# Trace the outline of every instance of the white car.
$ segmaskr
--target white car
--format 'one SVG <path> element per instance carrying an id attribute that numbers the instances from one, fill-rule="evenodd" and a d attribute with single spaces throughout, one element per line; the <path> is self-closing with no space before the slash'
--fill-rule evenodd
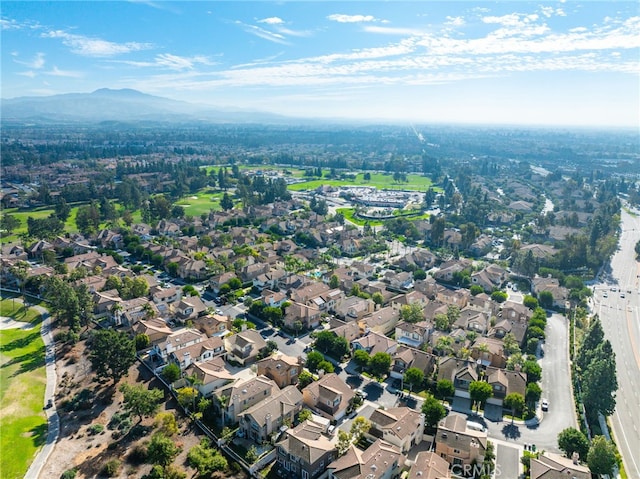
<path id="1" fill-rule="evenodd" d="M 548 411 L 549 407 L 549 403 L 547 399 L 542 399 L 541 403 L 541 407 L 542 411 Z"/>
<path id="2" fill-rule="evenodd" d="M 368 394 L 364 391 L 362 389 L 358 389 L 355 391 L 356 395 L 359 395 L 363 400 L 367 398 Z"/>

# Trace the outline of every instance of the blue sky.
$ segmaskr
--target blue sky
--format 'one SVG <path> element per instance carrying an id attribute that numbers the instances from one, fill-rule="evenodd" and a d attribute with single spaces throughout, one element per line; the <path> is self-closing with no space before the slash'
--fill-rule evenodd
<path id="1" fill-rule="evenodd" d="M 638 2 L 519 2 L 398 2 L 334 1 L 312 2 L 205 2 L 123 1 L 113 2 L 3 1 L 1 10 L 2 98 L 92 91 L 99 88 L 133 88 L 146 93 L 206 105 L 247 109 L 308 117 L 401 121 L 554 125 L 640 126 L 640 15 Z"/>

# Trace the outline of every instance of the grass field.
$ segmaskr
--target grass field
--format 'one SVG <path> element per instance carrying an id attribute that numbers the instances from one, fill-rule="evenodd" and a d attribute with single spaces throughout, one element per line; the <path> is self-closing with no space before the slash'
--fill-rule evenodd
<path id="1" fill-rule="evenodd" d="M 3 210 L 3 214 L 10 214 L 21 221 L 21 226 L 14 231 L 12 235 L 2 236 L 1 243 L 4 244 L 17 241 L 20 234 L 27 232 L 27 221 L 28 217 L 32 217 L 36 219 L 40 219 L 48 217 L 55 210 L 50 207 L 40 207 L 29 210 L 20 210 L 16 208 L 7 209 Z M 64 229 L 65 233 L 77 233 L 78 229 L 76 225 L 76 215 L 79 207 L 87 203 L 77 203 L 72 206 L 70 215 L 66 221 Z M 134 223 L 141 223 L 141 212 L 138 210 L 132 214 Z M 116 201 L 115 205 L 120 210 L 122 207 Z"/>
<path id="2" fill-rule="evenodd" d="M 193 195 L 187 196 L 176 202 L 176 204 L 183 206 L 185 210 L 185 215 L 196 217 L 198 217 L 202 214 L 208 214 L 210 210 L 220 210 L 220 200 L 223 196 L 223 192 L 213 193 L 212 194 L 210 189 L 204 189 Z"/>
<path id="3" fill-rule="evenodd" d="M 0 331 L 0 422 L 2 433 L 0 437 L 0 456 L 2 460 L 0 475 L 2 479 L 23 478 L 37 451 L 45 443 L 47 432 L 47 420 L 42 410 L 46 377 L 44 362 L 45 348 L 40 333 L 40 315 L 33 309 L 26 310 L 21 303 L 15 303 L 15 308 L 11 299 L 3 299 L 0 303 L 0 315 L 12 317 L 19 321 L 31 322 L 35 324 L 34 329 L 26 330 L 13 329 Z"/>
<path id="4" fill-rule="evenodd" d="M 432 185 L 431 178 L 418 175 L 407 175 L 408 182 L 403 182 L 399 183 L 393 180 L 393 176 L 379 173 L 371 173 L 371 179 L 367 181 L 364 180 L 364 173 L 359 173 L 353 181 L 335 180 L 324 179 L 320 180 L 315 180 L 289 185 L 289 189 L 294 191 L 311 190 L 323 185 L 328 185 L 336 187 L 343 186 L 370 186 L 382 189 L 412 190 L 419 191 L 425 191 Z"/>

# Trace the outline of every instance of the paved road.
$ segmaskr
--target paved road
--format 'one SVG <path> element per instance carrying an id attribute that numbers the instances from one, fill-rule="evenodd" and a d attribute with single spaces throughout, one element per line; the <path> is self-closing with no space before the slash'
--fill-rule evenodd
<path id="1" fill-rule="evenodd" d="M 57 376 L 55 362 L 55 350 L 51 322 L 51 318 L 47 310 L 39 306 L 33 306 L 43 316 L 43 323 L 41 329 L 41 333 L 46 349 L 45 359 L 46 375 L 46 385 L 43 406 L 46 406 L 50 399 L 52 402 L 52 407 L 45 409 L 49 425 L 46 443 L 38 453 L 25 476 L 26 479 L 37 479 L 43 467 L 54 448 L 59 434 L 59 417 L 56 410 L 55 403 L 55 392 Z"/>
<path id="2" fill-rule="evenodd" d="M 526 444 L 535 444 L 538 449 L 543 449 L 554 452 L 559 452 L 557 444 L 557 436 L 559 432 L 568 427 L 576 427 L 576 418 L 574 410 L 570 376 L 568 350 L 568 324 L 563 315 L 553 314 L 548 319 L 546 333 L 546 343 L 543 347 L 544 355 L 539 361 L 542 367 L 542 382 L 543 396 L 549 400 L 550 406 L 549 411 L 545 413 L 538 410 L 540 421 L 532 421 L 528 424 L 517 423 L 513 424 L 509 421 L 482 421 L 488 428 L 489 438 L 510 443 L 517 447 L 521 448 Z"/>
<path id="3" fill-rule="evenodd" d="M 626 471 L 629 477 L 640 478 L 640 411 L 640 277 L 640 264 L 635 259 L 634 249 L 636 242 L 640 240 L 640 216 L 632 216 L 623 210 L 621 218 L 622 222 L 622 232 L 619 244 L 619 249 L 612 259 L 610 271 L 603 272 L 603 282 L 597 285 L 594 297 L 594 309 L 601 319 L 606 336 L 610 341 L 616 354 L 618 388 L 616 409 L 611 419 L 614 436 L 622 456 Z"/>

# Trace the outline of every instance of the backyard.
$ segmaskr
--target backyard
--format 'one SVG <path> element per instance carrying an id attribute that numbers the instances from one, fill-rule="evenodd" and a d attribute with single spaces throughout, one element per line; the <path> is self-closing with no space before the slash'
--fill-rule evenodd
<path id="1" fill-rule="evenodd" d="M 0 455 L 2 459 L 2 468 L 0 472 L 2 479 L 23 478 L 37 451 L 45 443 L 47 432 L 47 423 L 43 410 L 43 402 L 46 376 L 44 364 L 45 348 L 40 333 L 41 317 L 35 310 L 25 308 L 22 303 L 8 299 L 3 299 L 0 303 L 0 316 L 12 318 L 17 321 L 31 323 L 32 327 L 25 325 L 21 328 L 0 330 L 0 422 L 2 433 L 0 437 Z"/>

